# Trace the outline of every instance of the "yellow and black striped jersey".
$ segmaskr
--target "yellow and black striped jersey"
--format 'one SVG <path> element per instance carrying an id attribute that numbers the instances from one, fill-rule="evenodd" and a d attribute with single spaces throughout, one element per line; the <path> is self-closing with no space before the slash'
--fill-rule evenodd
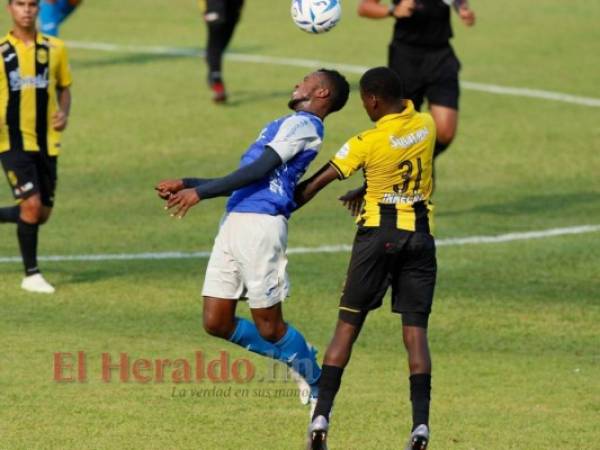
<path id="1" fill-rule="evenodd" d="M 433 206 L 429 201 L 432 191 L 432 172 L 433 152 L 436 139 L 436 131 L 434 121 L 429 114 L 416 112 L 412 102 L 408 101 L 402 113 L 386 115 L 376 122 L 375 128 L 354 136 L 340 149 L 330 163 L 339 173 L 342 178 L 347 178 L 359 169 L 363 170 L 367 187 L 364 207 L 356 221 L 361 225 L 368 227 L 377 227 L 388 223 L 404 230 L 433 233 Z"/>
<path id="2" fill-rule="evenodd" d="M 68 88 L 72 82 L 66 49 L 62 40 L 37 33 L 35 42 L 28 45 L 9 33 L 0 42 L 0 53 L 2 60 L 0 67 L 0 153 L 12 150 L 33 151 L 45 151 L 51 156 L 58 156 L 60 145 L 60 132 L 54 130 L 52 124 L 52 116 L 58 110 L 57 89 Z"/>

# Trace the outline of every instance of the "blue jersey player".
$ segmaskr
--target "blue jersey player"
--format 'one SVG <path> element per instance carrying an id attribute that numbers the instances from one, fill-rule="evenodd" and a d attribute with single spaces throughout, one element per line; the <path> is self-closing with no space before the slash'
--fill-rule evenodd
<path id="1" fill-rule="evenodd" d="M 80 4 L 82 0 L 40 0 L 40 13 L 39 17 L 40 27 L 40 31 L 44 34 L 52 36 L 58 36 L 59 26 Z"/>
<path id="2" fill-rule="evenodd" d="M 340 110 L 346 103 L 349 93 L 349 84 L 337 71 L 322 69 L 308 75 L 296 86 L 288 105 L 295 113 L 277 119 L 267 125 L 241 158 L 240 168 L 227 176 L 215 179 L 188 178 L 162 181 L 156 187 L 160 197 L 166 200 L 173 216 L 182 218 L 190 208 L 204 200 L 219 196 L 229 196 L 225 215 L 214 244 L 206 271 L 203 289 L 203 326 L 210 335 L 228 340 L 253 352 L 279 360 L 288 365 L 301 381 L 311 386 L 301 398 L 306 404 L 311 396 L 314 400 L 321 370 L 316 360 L 316 350 L 308 344 L 303 335 L 291 325 L 283 320 L 282 303 L 288 294 L 287 263 L 287 220 L 296 207 L 294 200 L 295 187 L 320 149 L 323 138 L 323 120 L 328 114 Z M 235 315 L 238 301 L 247 298 L 253 322 Z"/>

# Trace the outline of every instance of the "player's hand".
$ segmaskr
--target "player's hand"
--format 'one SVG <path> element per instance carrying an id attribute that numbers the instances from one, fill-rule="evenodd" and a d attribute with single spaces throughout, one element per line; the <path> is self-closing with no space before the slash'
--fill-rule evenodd
<path id="1" fill-rule="evenodd" d="M 393 14 L 395 18 L 404 18 L 411 17 L 413 13 L 416 6 L 415 4 L 415 0 L 401 0 L 394 10 Z"/>
<path id="2" fill-rule="evenodd" d="M 200 197 L 194 188 L 180 190 L 179 192 L 178 192 L 171 195 L 168 199 L 165 209 L 172 210 L 171 215 L 172 217 L 183 218 L 189 209 L 200 202 Z"/>
<path id="3" fill-rule="evenodd" d="M 364 188 L 360 186 L 360 188 L 349 191 L 338 199 L 342 202 L 342 203 L 350 212 L 353 217 L 355 217 L 359 215 L 362 209 L 364 202 Z"/>
<path id="4" fill-rule="evenodd" d="M 470 27 L 475 24 L 476 19 L 474 11 L 470 9 L 469 5 L 466 2 L 461 4 L 458 9 L 458 13 L 460 18 L 465 25 Z"/>
<path id="5" fill-rule="evenodd" d="M 52 124 L 55 131 L 59 131 L 60 132 L 67 128 L 68 117 L 63 111 L 59 110 L 53 114 L 52 119 Z"/>
<path id="6" fill-rule="evenodd" d="M 184 188 L 183 180 L 179 179 L 170 179 L 166 180 L 161 180 L 154 188 L 158 194 L 161 199 L 167 200 L 174 194 L 180 191 Z"/>

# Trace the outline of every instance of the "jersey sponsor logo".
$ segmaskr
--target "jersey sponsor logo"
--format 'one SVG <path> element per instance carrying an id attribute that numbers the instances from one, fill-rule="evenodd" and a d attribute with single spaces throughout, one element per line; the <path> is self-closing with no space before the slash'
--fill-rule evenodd
<path id="1" fill-rule="evenodd" d="M 414 132 L 400 137 L 392 135 L 391 134 L 389 138 L 391 147 L 394 149 L 400 148 L 405 149 L 421 142 L 425 140 L 430 134 L 429 130 L 425 127 L 424 127 Z"/>
<path id="2" fill-rule="evenodd" d="M 344 144 L 336 154 L 336 158 L 341 159 L 345 159 L 348 155 L 350 151 L 350 148 L 347 142 L 346 144 Z"/>
<path id="3" fill-rule="evenodd" d="M 396 204 L 411 205 L 418 202 L 425 200 L 423 193 L 418 193 L 413 195 L 409 195 L 396 193 L 385 193 L 380 203 L 387 204 Z"/>
<path id="4" fill-rule="evenodd" d="M 49 84 L 48 73 L 48 69 L 46 68 L 43 74 L 34 76 L 22 77 L 21 76 L 18 69 L 9 72 L 9 82 L 11 91 L 19 91 L 26 88 L 47 89 Z"/>

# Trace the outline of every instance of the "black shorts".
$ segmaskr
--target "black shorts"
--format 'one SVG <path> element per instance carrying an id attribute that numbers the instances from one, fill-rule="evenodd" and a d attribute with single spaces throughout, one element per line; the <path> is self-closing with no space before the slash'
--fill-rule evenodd
<path id="1" fill-rule="evenodd" d="M 419 111 L 425 97 L 430 104 L 443 106 L 458 110 L 460 92 L 458 75 L 461 65 L 451 46 L 436 48 L 428 48 L 418 47 L 392 42 L 389 47 L 388 60 L 389 67 L 399 74 L 404 84 L 405 96 L 412 100 Z"/>
<path id="2" fill-rule="evenodd" d="M 371 227 L 360 227 L 357 232 L 353 246 L 352 254 L 339 309 L 354 312 L 366 312 L 380 307 L 388 287 L 392 286 L 392 311 L 404 315 L 422 315 L 425 321 L 420 326 L 426 327 L 426 319 L 431 311 L 437 270 L 435 240 L 429 233 L 405 231 L 393 228 Z"/>
<path id="3" fill-rule="evenodd" d="M 204 16 L 206 22 L 211 25 L 236 24 L 239 20 L 243 6 L 245 0 L 206 0 L 206 8 Z"/>
<path id="4" fill-rule="evenodd" d="M 18 202 L 38 193 L 40 194 L 42 205 L 49 207 L 53 207 L 57 180 L 57 157 L 51 157 L 38 152 L 29 152 L 13 150 L 0 154 L 0 160 L 9 183 L 14 197 Z"/>

